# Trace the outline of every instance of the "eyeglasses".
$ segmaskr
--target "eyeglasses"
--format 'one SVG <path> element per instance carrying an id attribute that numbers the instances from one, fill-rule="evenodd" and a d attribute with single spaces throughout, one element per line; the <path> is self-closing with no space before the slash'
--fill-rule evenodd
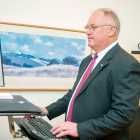
<path id="1" fill-rule="evenodd" d="M 105 25 L 95 26 L 91 25 L 93 26 L 87 26 L 83 27 L 87 30 L 90 29 L 88 30 L 92 31 L 99 27 L 104 26 L 113 26 L 111 25 Z"/>

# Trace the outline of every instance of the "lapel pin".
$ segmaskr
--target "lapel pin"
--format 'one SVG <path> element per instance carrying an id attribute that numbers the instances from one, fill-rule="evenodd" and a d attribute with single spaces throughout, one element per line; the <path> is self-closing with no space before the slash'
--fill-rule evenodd
<path id="1" fill-rule="evenodd" d="M 103 64 L 100 65 L 103 66 Z"/>

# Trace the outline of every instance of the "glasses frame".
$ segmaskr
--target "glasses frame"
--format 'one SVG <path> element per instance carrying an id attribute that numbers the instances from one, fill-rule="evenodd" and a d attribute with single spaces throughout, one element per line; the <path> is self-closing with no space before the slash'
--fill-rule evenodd
<path id="1" fill-rule="evenodd" d="M 105 25 L 93 26 L 95 25 L 87 26 L 89 25 L 85 26 L 84 27 L 87 32 L 88 28 L 90 31 L 94 31 L 96 28 L 104 26 L 113 26 L 111 25 Z"/>

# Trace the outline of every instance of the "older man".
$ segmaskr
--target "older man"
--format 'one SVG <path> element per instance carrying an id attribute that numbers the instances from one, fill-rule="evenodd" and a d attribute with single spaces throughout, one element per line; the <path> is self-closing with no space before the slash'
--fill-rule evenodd
<path id="1" fill-rule="evenodd" d="M 69 90 L 67 94 L 56 102 L 46 107 L 47 108 L 39 107 L 48 114 L 49 119 L 52 119 L 66 112 L 66 122 L 61 123 L 53 127 L 51 131 L 54 134 L 63 131 L 56 136 L 58 137 L 66 135 L 69 135 L 71 140 L 86 140 L 90 139 L 109 140 L 130 140 L 129 127 L 133 121 L 135 116 L 138 105 L 138 95 L 140 92 L 140 64 L 133 57 L 120 47 L 117 41 L 120 29 L 120 22 L 118 17 L 114 11 L 110 9 L 105 8 L 99 9 L 94 12 L 89 19 L 86 27 L 85 27 L 88 40 L 88 46 L 92 48 L 95 52 L 94 54 L 90 55 L 83 60 L 80 66 L 78 75 L 75 83 L 73 87 L 73 90 Z"/>

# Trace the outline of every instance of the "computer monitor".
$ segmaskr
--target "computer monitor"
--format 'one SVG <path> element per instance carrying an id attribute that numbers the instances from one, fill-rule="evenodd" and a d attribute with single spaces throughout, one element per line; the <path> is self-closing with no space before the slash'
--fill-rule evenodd
<path id="1" fill-rule="evenodd" d="M 1 38 L 0 40 L 0 87 L 4 87 L 5 86 L 4 79 L 3 66 L 2 60 L 2 56 L 1 43 Z"/>

